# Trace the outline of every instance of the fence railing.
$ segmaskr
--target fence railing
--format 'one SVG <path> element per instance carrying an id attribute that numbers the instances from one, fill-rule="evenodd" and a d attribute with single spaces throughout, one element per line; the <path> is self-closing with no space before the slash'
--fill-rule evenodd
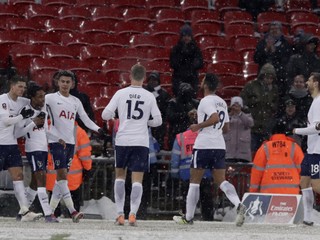
<path id="1" fill-rule="evenodd" d="M 177 214 L 182 209 L 184 204 L 182 190 L 182 183 L 180 180 L 171 178 L 171 171 L 170 166 L 171 152 L 161 152 L 158 156 L 158 160 L 156 164 L 152 165 L 150 173 L 145 175 L 143 185 L 144 186 L 143 193 L 144 191 L 142 202 L 140 207 L 148 217 L 152 216 L 169 215 Z M 114 201 L 114 157 L 102 157 L 100 158 L 93 158 L 92 177 L 88 182 L 84 182 L 81 187 L 83 200 L 100 199 L 103 195 Z M 240 199 L 249 188 L 250 175 L 252 163 L 227 163 L 226 179 L 234 185 L 240 197 Z M 228 203 L 223 193 L 213 184 L 211 184 L 211 190 L 213 193 L 213 204 L 215 209 L 222 208 Z M 5 190 L 13 190 L 12 182 L 7 170 L 0 173 L 0 189 Z M 24 161 L 24 167 L 25 185 L 29 185 L 31 172 L 27 161 Z M 127 196 L 130 196 L 130 189 L 131 185 L 130 172 L 126 181 Z"/>

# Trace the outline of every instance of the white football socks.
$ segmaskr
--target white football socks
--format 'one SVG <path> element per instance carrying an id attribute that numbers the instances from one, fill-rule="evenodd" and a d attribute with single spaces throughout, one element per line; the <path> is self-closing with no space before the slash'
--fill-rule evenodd
<path id="1" fill-rule="evenodd" d="M 121 179 L 116 179 L 114 185 L 114 194 L 116 206 L 117 214 L 124 214 L 124 210 L 125 196 L 125 180 Z"/>
<path id="2" fill-rule="evenodd" d="M 136 214 L 138 210 L 140 205 L 143 192 L 142 184 L 138 182 L 134 182 L 132 185 L 132 188 L 130 198 L 130 214 L 132 214 L 136 215 Z"/>
<path id="3" fill-rule="evenodd" d="M 186 220 L 188 221 L 194 218 L 195 211 L 197 204 L 199 200 L 200 194 L 200 184 L 190 183 L 186 201 Z"/>

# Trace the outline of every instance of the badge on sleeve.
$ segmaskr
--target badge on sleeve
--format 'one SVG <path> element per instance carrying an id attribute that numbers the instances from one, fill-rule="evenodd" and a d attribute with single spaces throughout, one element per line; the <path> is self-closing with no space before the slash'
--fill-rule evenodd
<path id="1" fill-rule="evenodd" d="M 6 103 L 2 103 L 2 108 L 5 110 L 7 110 L 7 107 Z"/>

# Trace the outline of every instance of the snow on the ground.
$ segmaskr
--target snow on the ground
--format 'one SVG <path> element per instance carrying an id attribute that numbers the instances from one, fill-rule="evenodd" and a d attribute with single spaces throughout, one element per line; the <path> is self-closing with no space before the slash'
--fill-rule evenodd
<path id="1" fill-rule="evenodd" d="M 295 240 L 316 239 L 320 239 L 320 231 L 319 224 L 312 227 L 306 227 L 302 225 L 257 224 L 246 224 L 241 227 L 236 227 L 234 223 L 218 222 L 205 222 L 197 221 L 192 225 L 178 225 L 171 221 L 138 221 L 138 227 L 126 226 L 115 226 L 113 221 L 109 220 L 92 220 L 84 219 L 79 223 L 74 223 L 69 219 L 65 219 L 60 223 L 45 223 L 42 221 L 27 223 L 17 222 L 12 218 L 0 218 L 0 239 L 3 240 L 48 240 L 98 240 L 102 239 L 115 240 L 165 240 L 173 240 L 216 239 L 222 240 L 229 239 L 246 240 L 251 239 L 272 240 L 297 239 Z"/>

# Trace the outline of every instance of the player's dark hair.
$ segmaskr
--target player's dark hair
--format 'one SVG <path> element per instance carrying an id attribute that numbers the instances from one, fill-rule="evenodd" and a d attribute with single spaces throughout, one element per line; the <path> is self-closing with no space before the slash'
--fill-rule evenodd
<path id="1" fill-rule="evenodd" d="M 312 76 L 314 81 L 318 82 L 318 90 L 320 90 L 320 73 L 316 72 L 313 72 L 309 75 Z"/>
<path id="2" fill-rule="evenodd" d="M 131 71 L 131 75 L 134 80 L 139 81 L 143 81 L 145 78 L 146 74 L 146 70 L 144 66 L 143 66 L 139 63 L 132 66 Z"/>
<path id="3" fill-rule="evenodd" d="M 217 88 L 219 84 L 219 80 L 217 75 L 210 73 L 208 73 L 205 75 L 204 84 L 206 84 L 210 92 L 211 91 L 215 91 Z"/>
<path id="4" fill-rule="evenodd" d="M 19 82 L 27 82 L 27 79 L 24 77 L 19 75 L 16 75 L 12 76 L 9 80 L 9 86 L 16 84 Z"/>
<path id="5" fill-rule="evenodd" d="M 27 97 L 30 98 L 35 97 L 38 91 L 43 90 L 43 88 L 34 82 L 30 82 L 28 85 L 27 93 Z"/>
<path id="6" fill-rule="evenodd" d="M 73 81 L 74 79 L 74 73 L 72 71 L 66 70 L 60 70 L 56 72 L 53 76 L 53 78 L 57 79 L 57 80 L 61 79 L 59 78 L 63 76 L 67 77 L 71 77 Z"/>

